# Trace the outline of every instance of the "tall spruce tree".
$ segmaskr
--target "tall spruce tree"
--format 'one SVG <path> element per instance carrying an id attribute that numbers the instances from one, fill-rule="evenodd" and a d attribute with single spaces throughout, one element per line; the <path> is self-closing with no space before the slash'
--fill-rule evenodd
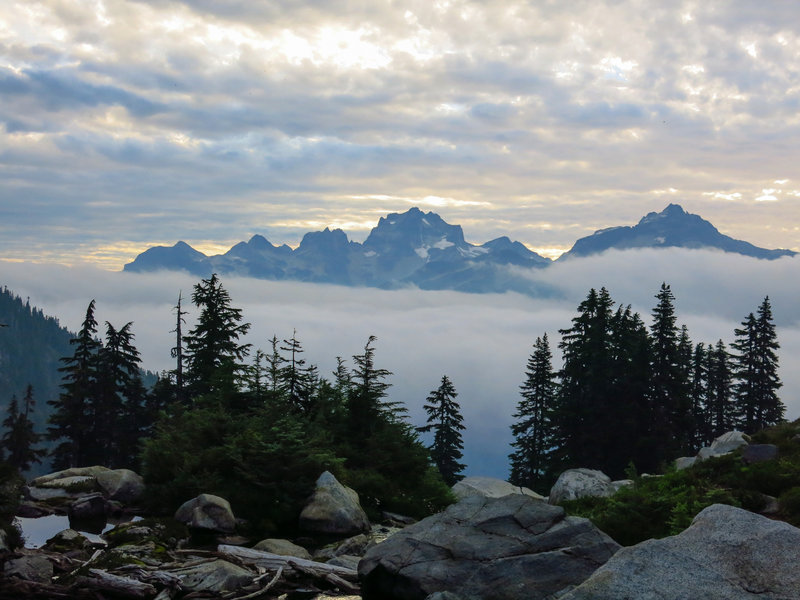
<path id="1" fill-rule="evenodd" d="M 552 357 L 546 332 L 542 337 L 537 337 L 533 352 L 528 359 L 524 382 L 520 387 L 521 399 L 518 403 L 513 417 L 517 420 L 510 427 L 515 440 L 512 444 L 514 452 L 509 455 L 510 463 L 509 483 L 538 490 L 550 483 L 554 473 L 554 452 L 556 441 L 552 418 L 557 398 L 557 385 L 552 367 Z"/>
<path id="2" fill-rule="evenodd" d="M 706 405 L 708 425 L 708 442 L 733 429 L 735 425 L 733 398 L 733 377 L 730 355 L 724 342 L 720 339 L 715 345 L 709 345 L 707 352 L 707 376 Z"/>
<path id="3" fill-rule="evenodd" d="M 417 428 L 419 432 L 428 432 L 433 431 L 433 441 L 428 447 L 433 461 L 446 484 L 452 486 L 463 477 L 462 472 L 465 465 L 459 462 L 463 457 L 463 442 L 461 433 L 465 428 L 459 405 L 455 399 L 458 395 L 450 379 L 445 375 L 437 389 L 432 391 L 427 398 L 424 408 L 428 415 L 427 425 Z"/>
<path id="4" fill-rule="evenodd" d="M 96 391 L 97 375 L 97 355 L 102 343 L 96 338 L 97 322 L 94 315 L 96 300 L 92 300 L 87 308 L 85 317 L 77 337 L 69 341 L 75 348 L 73 356 L 61 358 L 64 366 L 58 370 L 63 373 L 62 392 L 58 399 L 47 401 L 53 408 L 47 433 L 47 439 L 60 442 L 52 452 L 53 467 L 57 469 L 88 465 L 88 455 L 92 450 L 91 428 L 89 421 Z"/>
<path id="5" fill-rule="evenodd" d="M 192 301 L 201 311 L 195 326 L 184 338 L 186 349 L 185 355 L 187 388 L 193 399 L 214 393 L 217 401 L 230 405 L 235 404 L 240 382 L 247 370 L 244 360 L 249 353 L 250 344 L 242 344 L 240 340 L 250 328 L 250 324 L 243 321 L 242 310 L 233 307 L 230 295 L 223 287 L 215 273 L 208 279 L 204 279 L 193 287 Z"/>
<path id="6" fill-rule="evenodd" d="M 674 296 L 669 285 L 663 282 L 656 297 L 658 302 L 652 313 L 651 338 L 652 351 L 651 376 L 651 398 L 655 420 L 653 422 L 658 459 L 667 460 L 688 453 L 691 427 L 691 403 L 689 395 L 689 373 L 690 367 L 686 351 L 681 351 L 681 343 L 674 310 Z"/>
<path id="7" fill-rule="evenodd" d="M 352 356 L 355 366 L 352 373 L 347 403 L 351 433 L 358 438 L 365 439 L 371 435 L 382 420 L 395 421 L 405 412 L 399 404 L 385 400 L 390 384 L 384 380 L 392 374 L 389 370 L 375 367 L 373 343 L 378 339 L 374 336 L 370 336 L 364 347 L 363 354 Z"/>
<path id="8" fill-rule="evenodd" d="M 613 301 L 604 287 L 599 292 L 592 288 L 587 297 L 578 307 L 579 315 L 572 319 L 572 328 L 559 330 L 562 337 L 559 347 L 562 351 L 563 365 L 559 373 L 560 381 L 557 415 L 553 416 L 558 438 L 558 459 L 565 466 L 584 466 L 603 469 L 607 465 L 609 438 L 607 432 L 613 430 L 614 425 L 610 407 L 615 399 L 612 390 L 612 374 L 611 329 Z"/>
<path id="9" fill-rule="evenodd" d="M 713 440 L 711 433 L 710 415 L 708 409 L 708 371 L 709 363 L 705 346 L 702 342 L 696 345 L 693 352 L 692 359 L 691 392 L 690 392 L 692 411 L 692 435 L 690 439 L 690 455 L 696 454 L 701 448 L 710 444 Z"/>
<path id="10" fill-rule="evenodd" d="M 5 461 L 21 473 L 29 470 L 34 463 L 41 463 L 42 457 L 46 456 L 46 450 L 36 447 L 41 438 L 41 434 L 36 433 L 30 415 L 35 405 L 33 387 L 29 384 L 26 389 L 21 411 L 16 396 L 12 396 L 6 418 L 3 422 L 5 431 L 0 442 L 0 446 L 5 454 Z"/>
<path id="11" fill-rule="evenodd" d="M 777 351 L 779 347 L 769 299 L 767 296 L 759 307 L 757 317 L 750 313 L 742 323 L 742 328 L 735 330 L 736 339 L 732 345 L 735 351 L 732 358 L 734 376 L 736 380 L 734 387 L 737 421 L 738 426 L 748 433 L 752 433 L 783 420 L 785 408 L 777 393 L 782 384 L 778 375 L 778 360 Z"/>

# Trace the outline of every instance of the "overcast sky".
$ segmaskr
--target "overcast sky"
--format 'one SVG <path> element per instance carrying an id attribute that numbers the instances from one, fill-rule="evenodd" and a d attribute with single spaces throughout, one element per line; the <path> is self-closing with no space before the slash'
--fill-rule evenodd
<path id="1" fill-rule="evenodd" d="M 795 2 L 709 1 L 413 1 L 393 2 L 214 0 L 10 0 L 0 14 L 0 255 L 6 259 L 65 263 L 88 261 L 116 271 L 149 246 L 185 240 L 206 253 L 219 252 L 259 232 L 275 243 L 297 244 L 303 232 L 331 226 L 343 229 L 360 242 L 381 216 L 417 205 L 463 227 L 468 241 L 480 243 L 505 234 L 550 257 L 568 249 L 577 238 L 608 226 L 635 223 L 642 215 L 675 202 L 713 222 L 724 233 L 767 247 L 800 248 L 800 126 L 800 13 Z"/>

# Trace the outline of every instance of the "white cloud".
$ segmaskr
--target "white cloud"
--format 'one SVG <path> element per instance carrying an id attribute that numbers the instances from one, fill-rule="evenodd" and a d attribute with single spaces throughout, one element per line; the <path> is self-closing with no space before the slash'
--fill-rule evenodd
<path id="1" fill-rule="evenodd" d="M 470 473 L 505 477 L 511 436 L 509 432 L 527 359 L 536 337 L 548 332 L 557 362 L 558 329 L 568 327 L 578 305 L 592 287 L 607 287 L 615 301 L 632 305 L 648 324 L 656 293 L 663 280 L 670 284 L 676 299 L 678 322 L 687 324 L 693 342 L 733 341 L 733 329 L 769 295 L 776 321 L 781 350 L 782 395 L 790 418 L 800 418 L 800 307 L 795 300 L 800 296 L 800 258 L 760 261 L 722 253 L 670 249 L 620 252 L 558 263 L 545 270 L 532 271 L 530 276 L 559 288 L 565 296 L 558 300 L 541 300 L 513 294 L 485 295 L 409 290 L 394 291 L 232 278 L 221 279 L 252 328 L 248 341 L 265 350 L 273 333 L 284 339 L 296 329 L 309 362 L 317 364 L 325 377 L 335 368 L 336 355 L 347 359 L 361 352 L 369 335 L 377 335 L 376 363 L 392 371 L 392 398 L 405 402 L 415 423 L 424 422 L 423 401 L 445 373 L 454 381 L 466 422 L 465 453 Z M 149 370 L 171 368 L 169 349 L 173 344 L 174 315 L 171 310 L 181 289 L 187 299 L 196 280 L 188 275 L 111 273 L 90 267 L 61 267 L 0 262 L 0 282 L 77 331 L 89 301 L 96 298 L 98 320 L 121 324 L 133 319 L 137 345 Z"/>

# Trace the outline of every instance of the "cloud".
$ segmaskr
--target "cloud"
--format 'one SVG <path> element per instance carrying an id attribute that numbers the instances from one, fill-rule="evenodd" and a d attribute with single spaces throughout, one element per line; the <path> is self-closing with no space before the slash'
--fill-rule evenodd
<path id="1" fill-rule="evenodd" d="M 506 477 L 511 438 L 510 430 L 527 359 L 537 336 L 549 334 L 556 365 L 560 362 L 558 329 L 567 328 L 590 287 L 606 286 L 615 302 L 633 305 L 647 324 L 661 281 L 669 283 L 675 296 L 678 323 L 687 325 L 693 342 L 715 343 L 720 338 L 730 345 L 734 329 L 769 294 L 781 345 L 782 396 L 791 419 L 800 417 L 800 309 L 795 299 L 800 295 L 799 258 L 762 261 L 716 252 L 673 250 L 611 252 L 597 257 L 561 262 L 529 276 L 560 289 L 564 297 L 557 300 L 536 299 L 515 294 L 487 295 L 411 290 L 392 291 L 223 277 L 222 282 L 253 327 L 247 341 L 266 350 L 273 334 L 284 340 L 296 329 L 310 363 L 317 364 L 323 376 L 331 376 L 337 355 L 347 359 L 362 352 L 368 336 L 376 334 L 376 365 L 393 371 L 391 397 L 407 404 L 414 424 L 424 423 L 423 401 L 445 373 L 455 383 L 465 420 L 465 458 L 469 473 Z M 176 273 L 136 274 L 103 271 L 90 266 L 66 267 L 0 262 L 0 282 L 76 331 L 91 299 L 96 298 L 98 320 L 118 325 L 134 320 L 133 330 L 146 367 L 153 370 L 171 369 L 170 347 L 174 345 L 174 306 L 179 290 L 188 299 L 196 278 Z"/>

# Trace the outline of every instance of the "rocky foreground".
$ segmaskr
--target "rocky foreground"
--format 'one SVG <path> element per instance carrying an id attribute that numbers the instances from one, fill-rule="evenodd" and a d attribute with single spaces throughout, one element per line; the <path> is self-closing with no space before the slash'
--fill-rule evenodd
<path id="1" fill-rule="evenodd" d="M 0 599 L 125 599 L 162 600 L 190 598 L 253 599 L 257 598 L 316 599 L 335 597 L 374 600 L 614 600 L 633 599 L 786 600 L 800 598 L 800 528 L 721 503 L 704 509 L 682 534 L 623 548 L 586 519 L 568 516 L 552 502 L 589 495 L 610 495 L 630 482 L 613 482 L 597 471 L 576 468 L 560 477 L 548 499 L 496 479 L 467 478 L 452 488 L 459 501 L 438 514 L 415 523 L 398 515 L 384 514 L 385 524 L 370 524 L 359 504 L 357 494 L 339 483 L 329 472 L 322 475 L 300 518 L 301 537 L 293 541 L 270 539 L 254 543 L 237 535 L 240 525 L 226 500 L 204 493 L 180 506 L 172 519 L 141 519 L 124 523 L 104 533 L 98 543 L 71 529 L 61 531 L 40 548 L 1 553 Z M 32 481 L 20 512 L 29 516 L 59 512 L 78 518 L 133 512 L 144 485 L 135 473 L 92 467 L 60 472 Z M 729 434 L 713 452 L 725 453 L 748 442 L 740 435 Z M 701 461 L 714 455 L 708 450 Z"/>

